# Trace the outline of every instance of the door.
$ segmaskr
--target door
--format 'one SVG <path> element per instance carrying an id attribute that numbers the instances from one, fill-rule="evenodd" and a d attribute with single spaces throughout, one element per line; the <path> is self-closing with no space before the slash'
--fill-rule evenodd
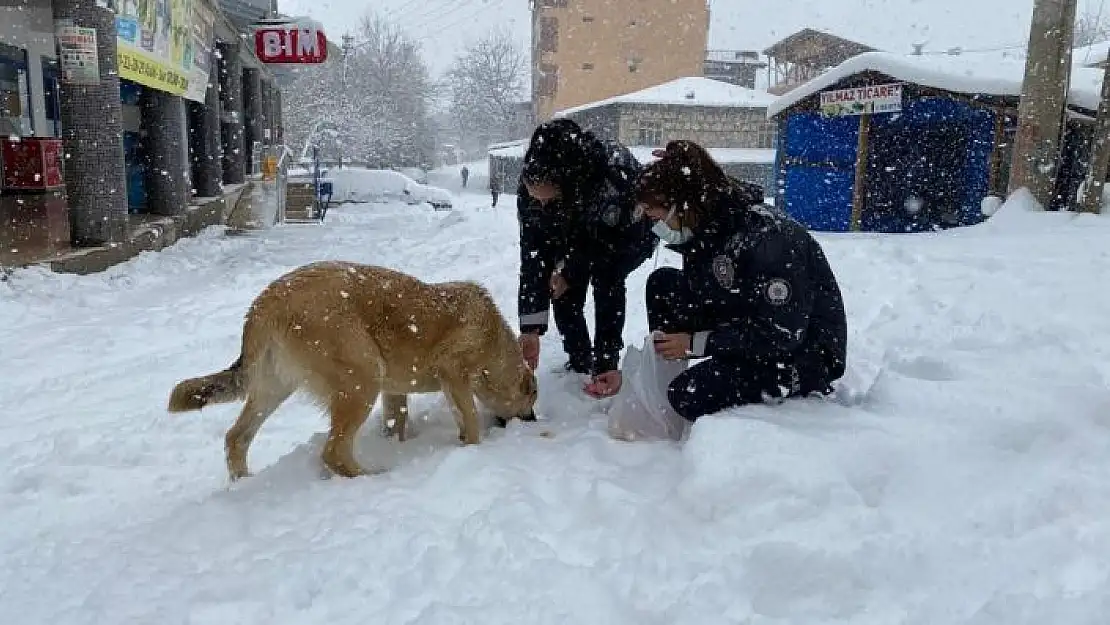
<path id="1" fill-rule="evenodd" d="M 870 138 L 871 152 L 868 167 L 868 184 L 862 220 L 863 229 L 884 232 L 915 232 L 958 225 L 965 194 L 968 135 L 966 124 L 957 120 L 945 120 L 930 124 L 899 124 L 873 125 Z"/>

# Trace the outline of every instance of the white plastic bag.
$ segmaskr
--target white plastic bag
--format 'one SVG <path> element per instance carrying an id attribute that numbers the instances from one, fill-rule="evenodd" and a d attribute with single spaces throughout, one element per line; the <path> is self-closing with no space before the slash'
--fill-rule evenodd
<path id="1" fill-rule="evenodd" d="M 608 432 L 612 438 L 626 441 L 649 440 L 681 440 L 689 428 L 689 423 L 675 412 L 667 398 L 667 388 L 674 379 L 686 370 L 689 363 L 685 360 L 666 361 L 655 352 L 652 337 L 647 335 L 642 349 L 630 345 L 622 367 L 623 383 L 608 413 Z"/>

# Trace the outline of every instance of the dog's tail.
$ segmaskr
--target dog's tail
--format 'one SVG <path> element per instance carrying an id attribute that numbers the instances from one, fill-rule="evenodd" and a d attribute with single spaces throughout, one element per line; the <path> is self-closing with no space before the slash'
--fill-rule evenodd
<path id="1" fill-rule="evenodd" d="M 187 379 L 177 384 L 171 393 L 168 406 L 169 412 L 185 412 L 199 410 L 211 404 L 226 403 L 244 399 L 246 387 L 242 356 L 225 370 L 202 377 Z"/>

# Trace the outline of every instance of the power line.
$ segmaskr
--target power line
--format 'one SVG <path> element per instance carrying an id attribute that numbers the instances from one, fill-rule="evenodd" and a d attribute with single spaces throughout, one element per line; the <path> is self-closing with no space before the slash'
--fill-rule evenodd
<path id="1" fill-rule="evenodd" d="M 490 0 L 485 6 L 477 10 L 475 13 L 469 14 L 458 20 L 450 23 L 440 28 L 427 33 L 417 40 L 423 41 L 438 35 L 464 22 L 472 19 L 476 16 L 493 8 L 501 8 L 503 0 Z"/>
<path id="2" fill-rule="evenodd" d="M 458 0 L 445 6 L 440 6 L 433 3 L 429 3 L 421 10 L 419 9 L 412 13 L 401 18 L 406 21 L 421 20 L 433 18 L 430 23 L 434 24 L 446 16 L 451 15 L 472 4 L 476 0 Z"/>

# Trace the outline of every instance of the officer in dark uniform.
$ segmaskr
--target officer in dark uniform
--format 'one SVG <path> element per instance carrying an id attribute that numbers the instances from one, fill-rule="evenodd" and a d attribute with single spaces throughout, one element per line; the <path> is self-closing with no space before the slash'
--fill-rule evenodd
<path id="1" fill-rule="evenodd" d="M 525 156 L 518 192 L 521 261 L 518 306 L 522 347 L 531 366 L 537 366 L 539 354 L 539 337 L 546 332 L 550 307 L 569 359 L 564 368 L 593 377 L 585 390 L 596 397 L 612 394 L 620 384 L 619 362 L 625 318 L 627 276 L 653 254 L 657 241 L 647 220 L 635 219 L 635 185 L 642 168 L 628 149 L 616 142 L 602 141 L 570 120 L 561 119 L 541 124 L 533 134 Z M 591 342 L 584 313 L 587 290 L 592 284 L 595 308 L 595 339 Z"/>
<path id="2" fill-rule="evenodd" d="M 683 257 L 683 269 L 661 268 L 650 274 L 647 284 L 647 313 L 657 352 L 666 359 L 707 358 L 686 370 L 670 384 L 667 395 L 674 410 L 690 422 L 725 408 L 775 399 L 833 392 L 831 384 L 845 373 L 847 323 L 840 288 L 819 243 L 798 223 L 780 211 L 763 204 L 762 188 L 730 179 L 702 147 L 690 141 L 675 141 L 656 154 L 661 159 L 647 167 L 640 180 L 637 208 L 647 214 L 658 236 Z"/>

